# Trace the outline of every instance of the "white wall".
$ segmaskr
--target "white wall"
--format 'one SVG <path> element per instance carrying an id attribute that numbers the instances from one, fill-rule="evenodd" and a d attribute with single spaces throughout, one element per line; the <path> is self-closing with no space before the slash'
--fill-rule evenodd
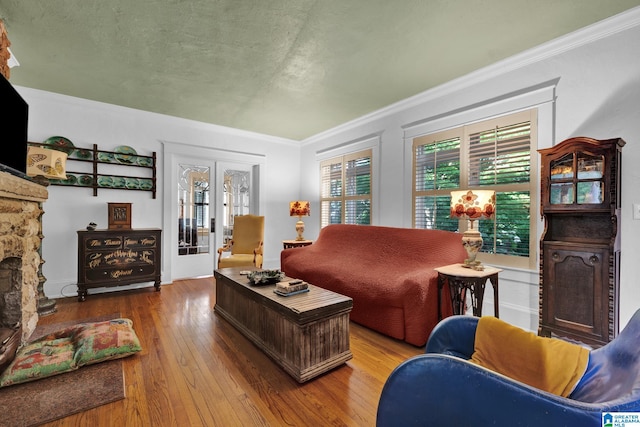
<path id="1" fill-rule="evenodd" d="M 303 141 L 302 156 L 302 198 L 318 201 L 319 189 L 317 159 L 334 147 L 343 147 L 372 135 L 379 135 L 379 186 L 373 193 L 376 204 L 372 212 L 373 224 L 393 226 L 411 226 L 411 186 L 405 171 L 411 167 L 404 139 L 406 130 L 416 123 L 468 112 L 500 102 L 504 103 L 542 86 L 554 88 L 555 102 L 544 103 L 541 108 L 555 108 L 554 120 L 544 126 L 539 137 L 539 148 L 547 147 L 570 137 L 585 136 L 601 139 L 621 137 L 628 143 L 623 149 L 622 232 L 621 248 L 622 256 L 620 306 L 622 328 L 640 305 L 640 290 L 635 278 L 635 266 L 640 265 L 640 251 L 635 250 L 635 240 L 640 234 L 640 221 L 632 221 L 632 203 L 640 203 L 640 169 L 636 169 L 640 155 L 640 56 L 640 7 L 624 14 L 556 40 L 356 120 Z M 506 270 L 500 275 L 500 306 L 501 318 L 530 330 L 536 330 L 538 321 L 538 270 Z M 319 230 L 318 216 L 307 219 L 307 238 L 315 238 Z M 487 292 L 484 310 L 490 314 L 493 310 L 491 292 Z"/>
<path id="2" fill-rule="evenodd" d="M 118 190 L 99 190 L 97 197 L 92 196 L 92 189 L 77 187 L 49 186 L 49 200 L 44 203 L 43 230 L 44 237 L 42 251 L 44 260 L 43 273 L 47 280 L 44 288 L 45 294 L 51 298 L 77 295 L 77 230 L 83 230 L 91 220 L 97 223 L 99 228 L 107 228 L 107 202 L 132 202 L 132 228 L 163 228 L 163 148 L 161 140 L 185 143 L 185 154 L 197 146 L 265 156 L 266 185 L 261 194 L 263 211 L 259 213 L 265 216 L 265 268 L 278 268 L 283 239 L 295 236 L 295 223 L 288 215 L 288 201 L 299 198 L 299 171 L 297 166 L 299 155 L 299 144 L 293 141 L 247 132 L 55 94 L 18 86 L 19 91 L 29 105 L 29 141 L 39 142 L 56 135 L 67 137 L 78 147 L 91 148 L 94 143 L 101 149 L 111 150 L 120 145 L 132 146 L 140 155 L 149 155 L 155 150 L 158 157 L 157 181 L 158 189 L 156 200 L 149 192 Z M 168 257 L 165 250 L 162 284 L 170 283 L 172 279 L 165 270 Z M 163 240 L 169 235 L 165 229 Z"/>

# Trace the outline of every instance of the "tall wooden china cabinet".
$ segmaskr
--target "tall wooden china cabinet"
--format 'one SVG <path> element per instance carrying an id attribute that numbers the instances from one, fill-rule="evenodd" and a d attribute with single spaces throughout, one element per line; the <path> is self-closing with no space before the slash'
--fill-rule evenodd
<path id="1" fill-rule="evenodd" d="M 618 334 L 619 322 L 620 221 L 621 148 L 626 144 L 622 139 L 598 140 L 584 137 L 576 137 L 564 141 L 548 149 L 539 150 L 541 157 L 541 210 L 545 225 L 541 240 L 539 303 L 539 334 L 543 336 L 560 336 L 595 346 L 601 346 L 612 340 Z"/>

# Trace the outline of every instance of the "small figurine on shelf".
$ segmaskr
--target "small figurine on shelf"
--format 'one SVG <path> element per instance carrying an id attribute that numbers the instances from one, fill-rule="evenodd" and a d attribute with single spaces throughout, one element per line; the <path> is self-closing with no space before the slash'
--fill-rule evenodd
<path id="1" fill-rule="evenodd" d="M 91 222 L 87 225 L 86 229 L 89 231 L 95 231 L 97 226 L 98 225 L 94 222 Z"/>

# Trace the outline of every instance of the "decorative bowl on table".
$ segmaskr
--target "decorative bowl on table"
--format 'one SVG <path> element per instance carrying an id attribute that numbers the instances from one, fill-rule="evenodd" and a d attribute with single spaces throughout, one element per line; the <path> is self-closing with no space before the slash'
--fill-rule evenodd
<path id="1" fill-rule="evenodd" d="M 275 269 L 271 270 L 253 271 L 246 275 L 251 285 L 267 285 L 274 284 L 282 280 L 286 276 L 279 270 Z"/>

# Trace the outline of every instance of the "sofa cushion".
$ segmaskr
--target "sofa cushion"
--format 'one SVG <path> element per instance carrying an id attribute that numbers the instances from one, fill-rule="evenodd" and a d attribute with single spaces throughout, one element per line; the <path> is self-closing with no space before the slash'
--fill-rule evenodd
<path id="1" fill-rule="evenodd" d="M 585 372 L 589 358 L 589 350 L 579 345 L 554 338 L 540 337 L 531 332 L 522 329 L 497 318 L 489 316 L 484 316 L 479 319 L 475 335 L 474 352 L 471 358 L 471 362 L 541 390 L 564 397 L 568 397 Z"/>
<path id="2" fill-rule="evenodd" d="M 78 368 L 73 358 L 74 352 L 73 336 L 69 336 L 61 338 L 56 338 L 49 335 L 24 346 L 19 350 L 11 364 L 5 369 L 0 377 L 0 387 L 36 380 L 72 370 Z"/>
<path id="3" fill-rule="evenodd" d="M 82 366 L 100 362 L 101 361 L 115 359 L 125 357 L 142 350 L 138 337 L 132 327 L 133 323 L 130 319 L 121 318 L 100 322 L 83 324 L 78 330 L 74 339 L 75 349 L 74 359 L 78 366 Z"/>
<path id="4" fill-rule="evenodd" d="M 86 365 L 92 364 L 107 360 L 121 358 L 141 351 L 141 346 L 130 319 L 121 318 L 107 321 L 77 324 L 51 333 L 32 342 L 19 349 L 13 361 L 0 375 L 0 387 L 31 381 L 74 370 Z"/>

